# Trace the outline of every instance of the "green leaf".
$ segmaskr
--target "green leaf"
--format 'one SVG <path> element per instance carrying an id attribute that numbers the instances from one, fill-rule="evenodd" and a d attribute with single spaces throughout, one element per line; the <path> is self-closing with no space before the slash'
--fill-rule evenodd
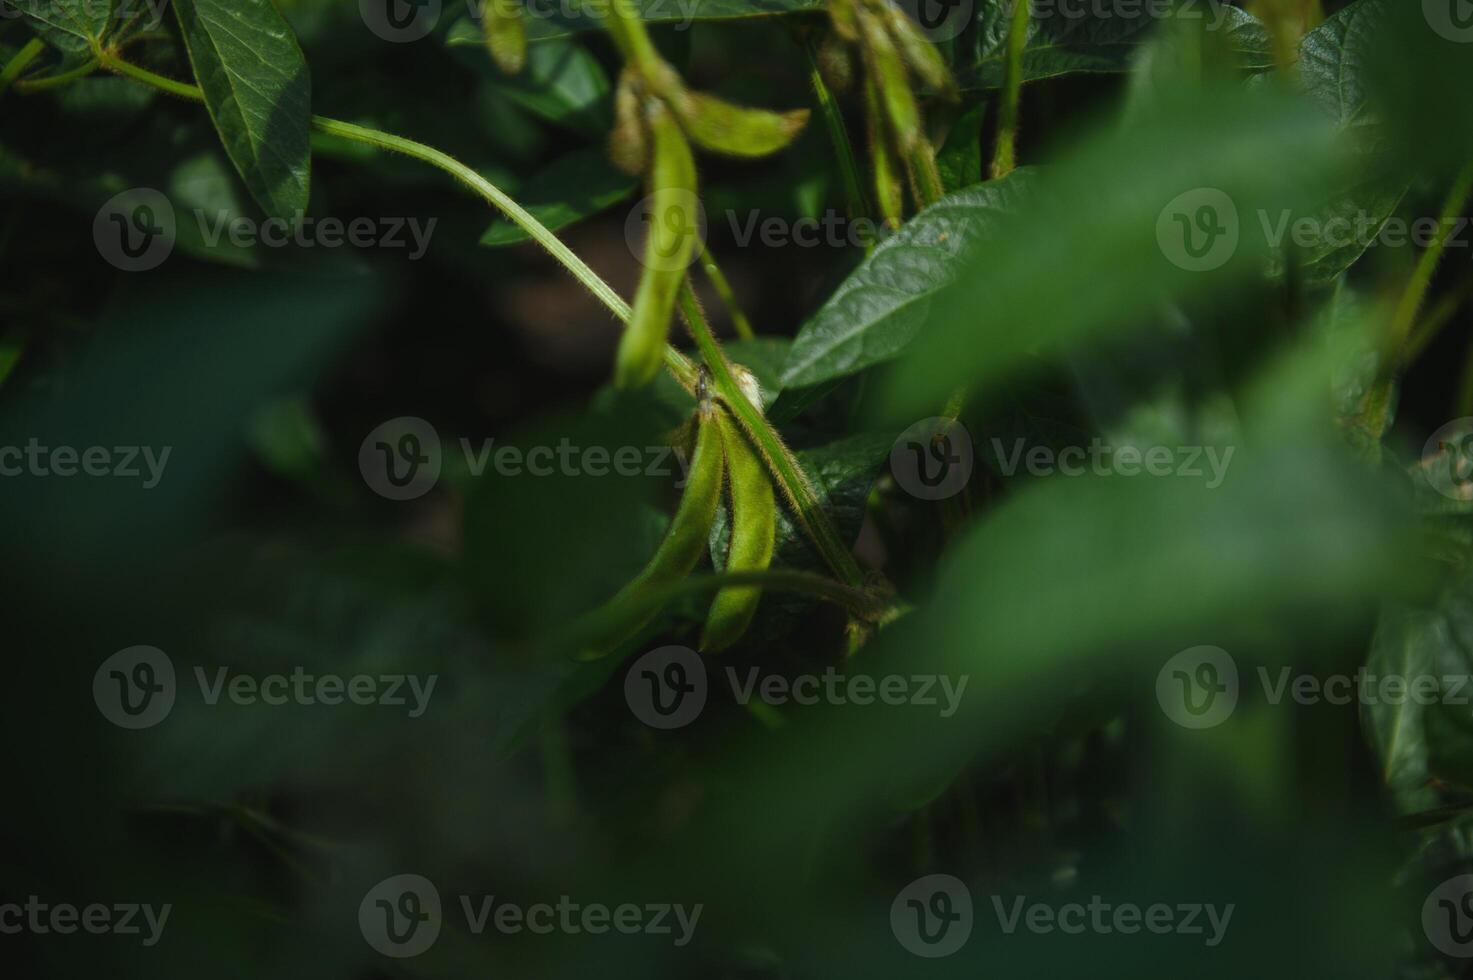
<path id="1" fill-rule="evenodd" d="M 928 315 L 933 294 L 953 281 L 978 241 L 994 231 L 999 215 L 1014 209 L 1035 184 L 1035 173 L 1025 167 L 997 180 L 949 194 L 886 238 L 801 328 L 795 338 L 782 378 L 785 387 L 807 387 L 846 376 L 896 357 L 909 344 Z"/>
<path id="2" fill-rule="evenodd" d="M 695 22 L 738 20 L 815 12 L 824 10 L 824 0 L 700 0 L 693 4 L 678 3 L 673 0 L 634 0 L 643 20 L 650 24 L 673 24 L 682 29 Z M 529 6 L 525 17 L 528 43 L 564 38 L 605 29 L 601 10 L 607 10 L 605 3 L 573 1 L 536 10 Z M 467 13 L 453 23 L 446 34 L 446 43 L 452 46 L 484 46 L 484 35 L 475 17 Z"/>
<path id="3" fill-rule="evenodd" d="M 1304 37 L 1300 47 L 1298 73 L 1301 87 L 1347 137 L 1355 149 L 1368 158 L 1382 149 L 1386 138 L 1384 123 L 1367 97 L 1370 55 L 1387 30 L 1383 0 L 1363 0 L 1338 12 Z M 1359 177 L 1353 186 L 1337 190 L 1331 200 L 1311 212 L 1313 235 L 1294 243 L 1303 281 L 1311 285 L 1327 284 L 1362 256 L 1403 198 L 1410 184 L 1406 177 L 1373 172 Z M 1276 255 L 1275 272 L 1282 272 L 1284 258 Z"/>
<path id="4" fill-rule="evenodd" d="M 1362 706 L 1364 732 L 1379 762 L 1381 776 L 1403 813 L 1430 809 L 1439 802 L 1437 793 L 1429 786 L 1429 769 L 1426 707 L 1410 696 L 1395 704 L 1379 698 Z M 1409 679 L 1438 673 L 1436 664 L 1445 654 L 1460 659 L 1465 676 L 1473 666 L 1467 647 L 1460 648 L 1454 640 L 1447 617 L 1441 611 L 1417 610 L 1392 603 L 1382 613 L 1366 664 L 1367 673 L 1378 678 L 1393 675 Z"/>
<path id="5" fill-rule="evenodd" d="M 1023 63 L 1023 81 L 1031 81 L 1075 73 L 1120 73 L 1128 70 L 1133 52 L 1151 36 L 1160 19 L 1144 14 L 1139 7 L 1121 7 L 1116 12 L 1102 16 L 1095 10 L 1076 16 L 1034 17 L 1030 22 Z M 975 26 L 964 35 L 966 46 L 957 63 L 958 84 L 965 90 L 1001 88 L 1003 79 L 1007 37 L 1011 0 L 979 0 Z M 1274 65 L 1268 32 L 1255 17 L 1237 8 L 1221 4 L 1195 5 L 1185 9 L 1207 19 L 1207 30 L 1224 31 L 1242 69 L 1264 69 Z"/>
<path id="6" fill-rule="evenodd" d="M 1259 215 L 1305 207 L 1338 172 L 1340 143 L 1331 127 L 1300 101 L 1265 87 L 1249 93 L 1234 89 L 1188 99 L 1139 125 L 1111 128 L 1072 149 L 1051 169 L 1042 173 L 1027 200 L 1007 218 L 1007 234 L 989 236 L 963 258 L 927 272 L 932 290 L 925 333 L 898 371 L 886 378 L 887 410 L 911 419 L 927 417 L 959 387 L 981 387 L 1053 350 L 1109 328 L 1136 328 L 1164 302 L 1221 296 L 1259 278 L 1270 248 L 1259 226 Z M 1182 221 L 1212 217 L 1210 235 Z M 1100 174 L 1113 175 L 1108 192 L 1100 189 Z M 1191 249 L 1206 247 L 1194 260 Z"/>
<path id="7" fill-rule="evenodd" d="M 608 161 L 607 155 L 602 147 L 589 147 L 566 154 L 542 169 L 516 192 L 517 199 L 535 218 L 554 232 L 601 212 L 624 199 L 638 187 L 639 180 L 615 169 Z M 501 219 L 493 223 L 481 239 L 481 245 L 502 246 L 530 240 L 524 231 L 508 220 Z"/>
<path id="8" fill-rule="evenodd" d="M 111 25 L 115 11 L 113 0 L 20 0 L 3 5 L 6 10 L 17 9 L 23 18 L 32 24 L 43 39 L 65 54 L 81 54 L 97 48 Z"/>
<path id="9" fill-rule="evenodd" d="M 581 44 L 559 41 L 529 48 L 524 70 L 513 76 L 505 75 L 491 65 L 482 50 L 474 53 L 475 62 L 486 72 L 489 87 L 528 112 L 588 138 L 602 140 L 613 126 L 612 90 L 608 77 L 599 61 Z"/>
<path id="10" fill-rule="evenodd" d="M 981 141 L 983 125 L 986 117 L 987 104 L 985 99 L 968 108 L 954 123 L 947 135 L 945 144 L 937 155 L 937 166 L 942 178 L 943 186 L 948 193 L 982 181 L 982 160 Z"/>
<path id="11" fill-rule="evenodd" d="M 308 68 L 293 31 L 269 0 L 174 0 L 187 52 L 212 120 L 229 157 L 255 200 L 268 215 L 287 219 L 306 208 L 309 196 L 310 156 L 310 78 Z"/>

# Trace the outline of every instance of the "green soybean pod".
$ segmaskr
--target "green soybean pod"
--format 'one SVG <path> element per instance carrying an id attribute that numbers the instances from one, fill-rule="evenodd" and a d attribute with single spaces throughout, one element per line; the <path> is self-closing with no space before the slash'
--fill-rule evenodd
<path id="1" fill-rule="evenodd" d="M 633 636 L 651 620 L 659 609 L 649 604 L 649 595 L 684 579 L 708 548 L 709 537 L 724 484 L 725 456 L 722 434 L 714 420 L 715 408 L 708 401 L 698 409 L 696 440 L 680 502 L 662 541 L 643 569 L 592 616 L 600 625 L 600 639 L 585 649 L 584 659 L 601 657 Z"/>
<path id="2" fill-rule="evenodd" d="M 492 58 L 503 71 L 509 74 L 515 74 L 521 71 L 525 63 L 527 46 L 525 28 L 522 17 L 521 0 L 481 0 L 482 24 L 485 37 Z"/>
<path id="3" fill-rule="evenodd" d="M 870 75 L 879 92 L 890 126 L 902 155 L 909 153 L 921 134 L 921 115 L 907 76 L 905 65 L 883 24 L 870 12 L 860 9 L 859 21 L 863 35 L 863 44 Z"/>
<path id="4" fill-rule="evenodd" d="M 940 53 L 918 26 L 904 11 L 885 0 L 874 7 L 882 19 L 905 62 L 913 73 L 934 91 L 950 98 L 955 98 L 956 87 L 950 71 Z"/>
<path id="5" fill-rule="evenodd" d="M 777 511 L 774 489 L 764 464 L 739 427 L 724 410 L 716 414 L 715 422 L 720 431 L 726 455 L 731 506 L 731 529 L 726 571 L 764 571 L 771 563 L 775 548 Z M 733 644 L 745 633 L 760 603 L 761 586 L 727 586 L 718 591 L 709 610 L 701 641 L 701 650 L 717 653 Z"/>
<path id="6" fill-rule="evenodd" d="M 761 157 L 777 151 L 788 145 L 804 127 L 809 117 L 808 109 L 779 112 L 740 106 L 706 93 L 683 91 L 670 103 L 687 134 L 694 143 L 709 151 L 740 157 Z"/>
<path id="7" fill-rule="evenodd" d="M 614 382 L 617 388 L 637 388 L 651 382 L 663 364 L 663 354 L 676 299 L 700 233 L 695 168 L 691 149 L 677 121 L 659 99 L 647 99 L 646 115 L 652 140 L 651 200 L 652 212 L 643 255 L 644 272 L 638 285 L 628 326 L 621 339 L 616 358 Z"/>
<path id="8" fill-rule="evenodd" d="M 647 167 L 650 153 L 649 140 L 641 107 L 642 97 L 637 76 L 631 69 L 626 68 L 620 77 L 615 94 L 615 125 L 610 135 L 609 148 L 612 162 L 622 170 L 632 175 L 642 174 Z"/>
<path id="9" fill-rule="evenodd" d="M 895 159 L 881 114 L 879 97 L 874 80 L 866 78 L 864 88 L 864 100 L 867 134 L 876 190 L 876 200 L 882 219 L 891 230 L 900 228 L 903 217 L 903 192 L 900 181 L 901 168 Z"/>

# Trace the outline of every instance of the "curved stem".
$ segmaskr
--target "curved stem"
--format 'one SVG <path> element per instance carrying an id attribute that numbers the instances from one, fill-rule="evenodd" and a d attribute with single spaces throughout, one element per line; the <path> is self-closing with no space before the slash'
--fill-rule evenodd
<path id="1" fill-rule="evenodd" d="M 766 462 L 777 486 L 783 493 L 800 526 L 837 577 L 847 585 L 858 588 L 863 584 L 863 574 L 829 518 L 796 458 L 767 421 L 759 408 L 750 401 L 736 380 L 730 365 L 716 340 L 687 280 L 682 286 L 679 301 L 681 311 L 723 401 L 736 416 Z"/>
<path id="2" fill-rule="evenodd" d="M 313 115 L 310 124 L 317 131 L 405 155 L 432 165 L 452 176 L 499 210 L 545 249 L 617 317 L 626 323 L 631 312 L 628 304 L 554 234 L 510 197 L 471 168 L 438 149 L 395 135 L 344 121 Z M 172 95 L 196 101 L 203 101 L 202 91 L 196 86 L 170 79 L 104 52 L 101 61 L 103 67 Z M 690 391 L 694 389 L 697 376 L 696 368 L 684 355 L 667 345 L 664 355 L 665 363 L 677 380 Z"/>
<path id="3" fill-rule="evenodd" d="M 730 284 L 706 244 L 701 242 L 699 257 L 704 272 L 729 312 L 734 330 L 738 337 L 745 340 L 755 339 L 755 333 L 749 320 L 740 305 Z"/>
<path id="4" fill-rule="evenodd" d="M 44 52 L 45 44 L 38 38 L 32 38 L 15 56 L 10 59 L 0 71 L 0 94 L 1 96 L 29 65 Z"/>
<path id="5" fill-rule="evenodd" d="M 851 221 L 870 218 L 870 208 L 864 192 L 856 157 L 843 118 L 836 101 L 825 81 L 819 65 L 817 53 L 811 40 L 805 39 L 804 44 L 810 67 L 810 81 L 822 113 L 838 165 L 844 192 L 846 210 Z M 872 250 L 873 244 L 867 241 L 865 246 L 867 252 Z"/>

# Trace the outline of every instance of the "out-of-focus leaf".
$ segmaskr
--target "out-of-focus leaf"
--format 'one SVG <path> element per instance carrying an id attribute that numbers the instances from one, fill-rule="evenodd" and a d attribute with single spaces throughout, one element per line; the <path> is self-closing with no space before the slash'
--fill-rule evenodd
<path id="1" fill-rule="evenodd" d="M 1120 128 L 1080 145 L 1040 178 L 1027 201 L 1005 216 L 1006 233 L 987 237 L 962 261 L 947 264 L 944 283 L 933 272 L 927 326 L 887 385 L 884 409 L 912 419 L 928 416 L 959 387 L 974 387 L 999 378 L 1045 350 L 1079 340 L 1102 328 L 1135 325 L 1143 314 L 1175 299 L 1216 296 L 1261 274 L 1270 248 L 1258 225 L 1259 215 L 1305 206 L 1339 170 L 1339 142 L 1333 129 L 1307 105 L 1266 88 L 1251 93 L 1228 91 L 1187 99 L 1139 124 Z M 1101 173 L 1115 175 L 1108 189 L 1098 183 Z"/>
<path id="2" fill-rule="evenodd" d="M 1023 63 L 1023 81 L 1030 81 L 1074 73 L 1120 73 L 1128 70 L 1132 53 L 1149 38 L 1161 19 L 1147 12 L 1153 5 L 1107 7 L 1103 16 L 1097 7 L 1067 17 L 1061 3 L 1047 16 L 1035 16 L 1030 22 Z M 967 46 L 958 54 L 957 77 L 962 89 L 990 89 L 1002 86 L 1006 53 L 1006 41 L 1012 4 L 1007 0 L 978 0 L 974 24 L 963 36 Z M 1184 8 L 1184 15 L 1207 18 L 1207 30 L 1224 32 L 1243 69 L 1263 69 L 1273 65 L 1269 35 L 1261 23 L 1243 10 L 1223 4 L 1193 5 Z"/>
<path id="3" fill-rule="evenodd" d="M 840 378 L 896 357 L 910 343 L 929 315 L 935 293 L 956 280 L 981 241 L 996 230 L 999 216 L 1016 209 L 1035 187 L 1035 174 L 1027 168 L 1014 171 L 1003 179 L 953 192 L 906 223 L 899 231 L 882 241 L 798 332 L 782 375 L 785 388 L 807 387 Z"/>
<path id="4" fill-rule="evenodd" d="M 287 218 L 306 209 L 310 187 L 310 77 L 305 58 L 291 29 L 269 0 L 175 0 L 173 5 L 193 70 L 212 120 L 229 156 L 256 202 L 269 216 Z"/>
<path id="5" fill-rule="evenodd" d="M 613 168 L 602 147 L 591 147 L 574 151 L 552 162 L 519 188 L 516 195 L 518 202 L 551 231 L 557 231 L 611 207 L 628 196 L 638 185 L 638 179 Z M 516 224 L 501 218 L 491 226 L 481 238 L 481 245 L 500 246 L 528 241 L 529 237 Z"/>
<path id="6" fill-rule="evenodd" d="M 1415 812 L 1436 806 L 1440 797 L 1429 784 L 1428 741 L 1426 707 L 1410 695 L 1398 703 L 1378 698 L 1361 706 L 1366 736 L 1376 754 L 1386 786 L 1403 812 Z M 1409 685 L 1418 678 L 1441 675 L 1443 667 L 1455 667 L 1464 677 L 1473 672 L 1470 650 L 1457 644 L 1444 611 L 1421 610 L 1390 604 L 1382 613 L 1366 664 L 1366 673 L 1378 679 L 1393 676 L 1404 678 Z"/>

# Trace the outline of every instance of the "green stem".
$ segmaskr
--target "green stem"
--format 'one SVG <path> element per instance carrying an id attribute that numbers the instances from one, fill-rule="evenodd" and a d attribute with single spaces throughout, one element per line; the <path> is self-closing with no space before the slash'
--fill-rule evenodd
<path id="1" fill-rule="evenodd" d="M 22 79 L 16 82 L 14 87 L 17 92 L 29 94 L 63 86 L 91 75 L 100 67 L 96 59 L 90 59 L 73 68 L 54 75 Z"/>
<path id="2" fill-rule="evenodd" d="M 755 333 L 749 320 L 740 305 L 730 284 L 707 246 L 702 242 L 699 257 L 703 270 L 730 314 L 733 327 L 738 337 L 745 340 L 755 339 Z"/>
<path id="3" fill-rule="evenodd" d="M 405 155 L 434 166 L 452 176 L 499 210 L 544 248 L 617 317 L 626 323 L 631 313 L 628 304 L 555 235 L 510 197 L 471 168 L 435 148 L 402 137 L 343 121 L 313 115 L 310 124 L 317 131 Z M 161 76 L 105 53 L 102 58 L 103 67 L 170 94 L 195 101 L 204 101 L 199 87 Z M 690 360 L 667 344 L 664 355 L 665 363 L 677 380 L 690 391 L 695 387 L 697 372 Z"/>
<path id="4" fill-rule="evenodd" d="M 864 192 L 856 157 L 840 110 L 822 75 L 813 43 L 810 39 L 804 43 L 810 66 L 810 80 L 823 116 L 839 169 L 848 217 L 853 220 L 870 217 L 871 210 Z M 872 250 L 872 243 L 866 241 L 866 251 Z"/>
<path id="5" fill-rule="evenodd" d="M 1030 18 L 1030 0 L 1015 0 L 1008 32 L 1004 84 L 1001 100 L 995 149 L 990 174 L 994 178 L 1002 177 L 1016 167 L 1016 145 L 1022 78 L 1023 58 Z"/>
<path id="6" fill-rule="evenodd" d="M 760 411 L 747 397 L 735 378 L 730 365 L 716 340 L 688 281 L 682 285 L 679 301 L 685 320 L 723 401 L 736 416 L 766 462 L 777 486 L 784 494 L 799 524 L 836 576 L 849 587 L 858 588 L 863 585 L 863 574 L 829 518 L 796 458 Z"/>
<path id="7" fill-rule="evenodd" d="M 0 72 L 0 95 L 3 95 L 29 65 L 45 51 L 45 44 L 38 38 L 33 38 L 8 62 Z"/>
<path id="8" fill-rule="evenodd" d="M 1450 232 L 1450 226 L 1473 189 L 1473 163 L 1469 163 L 1459 174 L 1443 205 L 1438 226 L 1438 237 L 1422 253 L 1395 311 L 1387 350 L 1390 355 L 1386 361 L 1388 371 L 1398 363 L 1398 354 L 1409 336 L 1438 264 L 1446 247 Z"/>
<path id="9" fill-rule="evenodd" d="M 911 170 L 915 177 L 919 208 L 925 208 L 939 200 L 944 194 L 944 187 L 936 164 L 934 148 L 929 140 L 922 135 L 911 152 Z"/>

